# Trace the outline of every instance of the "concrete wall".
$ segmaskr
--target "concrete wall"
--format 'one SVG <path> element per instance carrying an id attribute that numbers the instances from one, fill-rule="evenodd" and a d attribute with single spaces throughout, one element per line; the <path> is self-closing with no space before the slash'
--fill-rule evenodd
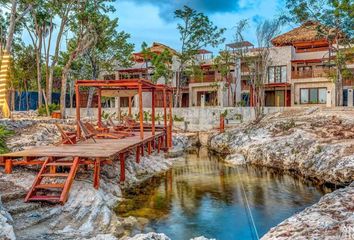
<path id="1" fill-rule="evenodd" d="M 220 114 L 227 110 L 228 112 L 227 119 L 230 119 L 230 124 L 240 122 L 235 118 L 239 115 L 241 115 L 244 121 L 254 120 L 255 116 L 254 109 L 249 107 L 235 107 L 237 108 L 229 107 L 225 108 L 217 107 L 207 107 L 203 108 L 197 107 L 192 107 L 188 108 L 173 108 L 173 115 L 184 118 L 184 122 L 178 122 L 174 122 L 174 126 L 184 129 L 185 122 L 188 122 L 188 129 L 192 130 L 196 130 L 204 131 L 209 130 L 215 128 L 219 126 L 219 120 Z M 273 107 L 264 107 L 265 114 L 279 112 L 291 110 L 295 108 Z M 75 117 L 75 109 L 67 109 L 67 117 Z M 97 117 L 97 109 L 95 108 L 90 110 L 94 114 L 89 118 L 94 119 L 98 118 Z M 113 108 L 104 108 L 103 111 L 113 113 L 117 113 L 117 110 Z M 81 108 L 81 118 L 87 118 L 86 112 L 86 108 Z M 156 109 L 156 114 L 163 116 L 163 109 L 161 108 Z M 132 112 L 133 116 L 138 113 L 138 109 L 133 107 Z M 122 108 L 122 113 L 127 113 L 128 109 L 126 108 Z M 143 110 L 151 112 L 151 109 L 147 108 Z"/>

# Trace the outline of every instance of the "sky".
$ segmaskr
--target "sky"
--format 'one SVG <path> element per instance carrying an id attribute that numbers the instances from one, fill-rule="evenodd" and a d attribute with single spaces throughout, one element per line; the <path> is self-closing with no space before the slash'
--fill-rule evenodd
<path id="1" fill-rule="evenodd" d="M 140 50 L 143 40 L 149 44 L 153 42 L 159 42 L 167 45 L 177 50 L 180 48 L 179 34 L 176 28 L 178 20 L 174 18 L 174 11 L 181 8 L 186 5 L 207 15 L 214 24 L 219 27 L 226 28 L 225 36 L 226 40 L 225 43 L 230 43 L 234 41 L 235 30 L 234 26 L 242 19 L 248 19 L 249 25 L 248 30 L 244 33 L 245 39 L 256 45 L 255 29 L 257 22 L 266 19 L 271 19 L 275 16 L 278 16 L 283 8 L 283 0 L 118 0 L 115 4 L 116 11 L 111 17 L 119 17 L 119 28 L 131 34 L 131 42 L 135 44 L 136 51 Z M 215 49 L 206 47 L 215 53 L 219 50 L 224 49 L 224 44 Z"/>

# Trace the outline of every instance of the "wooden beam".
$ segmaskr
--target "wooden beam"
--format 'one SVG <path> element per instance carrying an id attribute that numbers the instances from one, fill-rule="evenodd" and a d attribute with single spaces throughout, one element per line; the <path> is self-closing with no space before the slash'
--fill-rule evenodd
<path id="1" fill-rule="evenodd" d="M 140 82 L 138 90 L 139 98 L 139 108 L 140 124 L 140 137 L 143 141 L 144 137 L 144 133 L 143 118 L 143 108 L 142 104 L 143 106 L 142 95 L 142 86 Z"/>
<path id="2" fill-rule="evenodd" d="M 151 117 L 152 119 L 151 118 L 152 124 L 152 134 L 154 137 L 155 133 L 155 90 L 153 89 L 151 93 L 152 95 L 152 110 Z"/>
<path id="3" fill-rule="evenodd" d="M 128 116 L 131 117 L 132 115 L 132 98 L 130 95 L 128 98 L 128 108 L 129 106 L 128 111 Z"/>
<path id="4" fill-rule="evenodd" d="M 12 172 L 12 160 L 10 159 L 6 159 L 5 162 L 5 173 L 7 174 L 11 174 Z"/>
<path id="5" fill-rule="evenodd" d="M 139 146 L 137 146 L 136 151 L 136 163 L 140 163 L 140 151 L 141 151 Z"/>
<path id="6" fill-rule="evenodd" d="M 101 158 L 96 158 L 94 168 L 94 180 L 93 185 L 95 189 L 99 189 L 100 183 L 100 176 L 101 162 Z"/>
<path id="7" fill-rule="evenodd" d="M 77 137 L 79 140 L 81 136 L 81 132 L 79 124 L 80 118 L 80 98 L 79 85 L 77 84 L 75 84 L 76 103 L 76 114 L 77 130 Z"/>
<path id="8" fill-rule="evenodd" d="M 60 197 L 60 200 L 59 200 L 62 204 L 66 202 L 68 198 L 68 194 L 75 177 L 77 170 L 79 166 L 80 157 L 74 157 L 73 161 L 73 165 L 72 165 L 70 170 L 69 175 L 66 180 L 64 186 L 63 190 Z"/>
<path id="9" fill-rule="evenodd" d="M 148 155 L 151 155 L 152 149 L 151 141 L 149 141 L 148 144 Z"/>
<path id="10" fill-rule="evenodd" d="M 101 96 L 101 89 L 99 88 L 97 89 L 98 99 L 98 127 L 102 127 L 102 106 L 101 99 L 102 101 Z"/>
<path id="11" fill-rule="evenodd" d="M 166 91 L 167 90 L 163 89 L 163 100 L 164 116 L 164 128 L 166 133 L 167 131 L 167 108 L 166 110 L 167 106 L 167 100 Z M 167 146 L 167 139 L 166 137 L 165 146 L 166 148 Z"/>
<path id="12" fill-rule="evenodd" d="M 172 131 L 173 123 L 172 108 L 172 94 L 170 91 L 169 96 L 169 145 L 167 146 L 172 147 Z"/>
<path id="13" fill-rule="evenodd" d="M 120 164 L 120 181 L 121 183 L 125 181 L 125 153 L 123 152 L 119 154 Z"/>

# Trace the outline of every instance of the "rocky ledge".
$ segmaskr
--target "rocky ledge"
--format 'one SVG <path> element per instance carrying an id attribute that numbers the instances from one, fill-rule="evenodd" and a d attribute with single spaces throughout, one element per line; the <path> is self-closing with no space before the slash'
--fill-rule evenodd
<path id="1" fill-rule="evenodd" d="M 354 111 L 333 111 L 314 108 L 306 110 L 299 110 L 295 112 L 290 112 L 279 113 L 267 116 L 257 123 L 244 124 L 239 127 L 220 134 L 213 135 L 209 140 L 209 148 L 213 151 L 226 156 L 225 161 L 234 164 L 250 164 L 259 165 L 291 171 L 321 184 L 328 183 L 345 187 L 326 195 L 316 204 L 293 216 L 271 229 L 262 239 L 325 239 L 354 239 L 354 185 L 354 128 Z"/>

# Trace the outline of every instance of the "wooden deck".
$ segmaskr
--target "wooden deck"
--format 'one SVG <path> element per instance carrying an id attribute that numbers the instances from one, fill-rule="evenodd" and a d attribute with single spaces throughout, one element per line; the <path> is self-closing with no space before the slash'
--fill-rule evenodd
<path id="1" fill-rule="evenodd" d="M 91 139 L 75 144 L 71 144 L 55 146 L 46 146 L 36 147 L 26 150 L 0 155 L 0 166 L 4 166 L 6 174 L 11 174 L 13 166 L 24 165 L 41 165 L 41 169 L 38 174 L 26 198 L 26 201 L 55 201 L 63 204 L 67 201 L 69 191 L 76 174 L 79 165 L 93 165 L 94 176 L 93 177 L 93 187 L 99 189 L 101 165 L 106 164 L 110 164 L 117 159 L 120 163 L 120 176 L 118 182 L 125 182 L 125 159 L 128 152 L 134 152 L 136 157 L 136 162 L 140 163 L 140 157 L 144 155 L 144 149 L 147 148 L 147 154 L 151 154 L 153 150 L 160 151 L 161 148 L 167 150 L 167 140 L 166 131 L 156 131 L 154 135 L 150 131 L 145 131 L 143 140 L 139 134 L 121 139 L 105 139 L 95 138 L 96 142 Z M 59 179 L 64 177 L 65 181 L 59 184 L 55 181 L 51 183 L 43 183 L 45 178 Z M 62 190 L 60 195 L 54 195 L 50 192 L 46 192 L 45 190 L 58 188 Z M 57 172 L 59 167 L 70 167 L 70 173 Z"/>
<path id="2" fill-rule="evenodd" d="M 35 147 L 26 150 L 4 154 L 0 156 L 7 159 L 9 158 L 36 157 L 69 157 L 92 158 L 109 158 L 114 156 L 121 152 L 124 152 L 134 148 L 140 145 L 148 142 L 156 138 L 163 136 L 164 132 L 156 132 L 154 137 L 151 132 L 144 132 L 144 137 L 143 141 L 137 133 L 135 136 L 128 137 L 121 139 L 95 139 L 96 143 L 91 140 L 88 140 L 84 142 L 80 142 L 74 145 L 47 146 Z M 0 163 L 1 166 L 1 160 Z"/>

